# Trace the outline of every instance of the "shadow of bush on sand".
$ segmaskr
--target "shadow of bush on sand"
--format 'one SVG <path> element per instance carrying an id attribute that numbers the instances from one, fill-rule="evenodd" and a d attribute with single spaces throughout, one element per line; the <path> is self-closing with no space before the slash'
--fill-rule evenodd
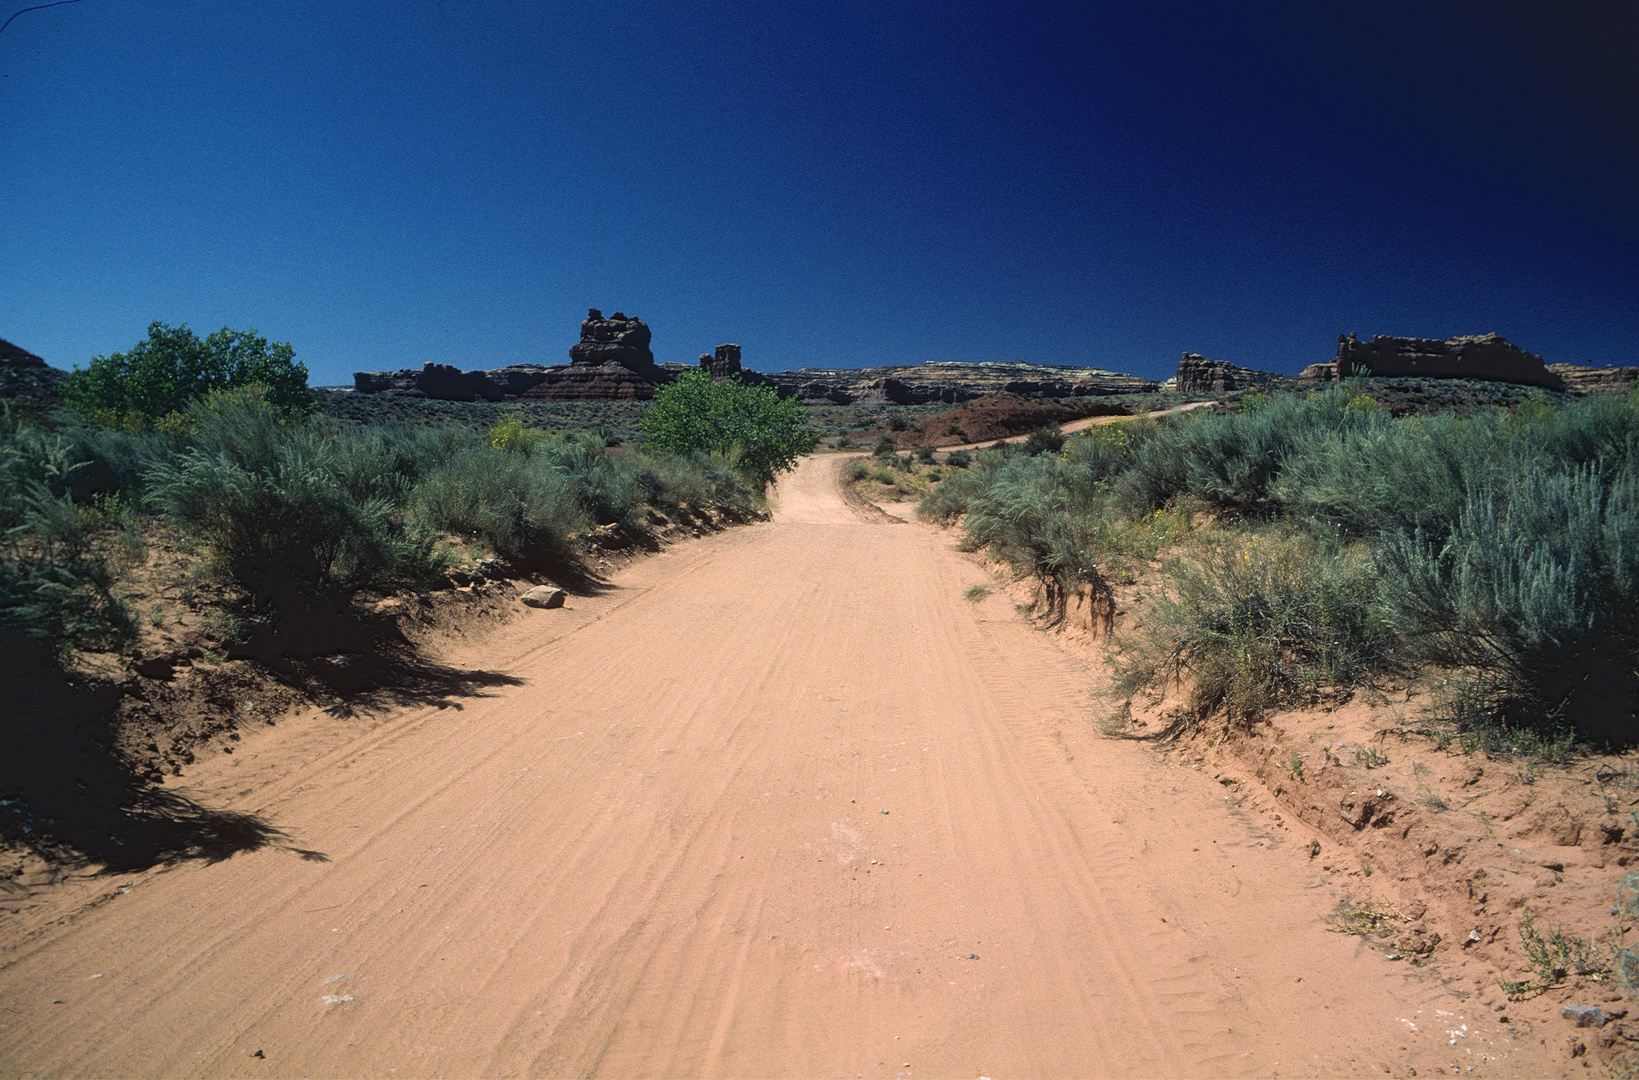
<path id="1" fill-rule="evenodd" d="M 268 847 L 282 847 L 309 861 L 328 861 L 324 853 L 293 848 L 283 830 L 258 815 L 205 806 L 156 782 L 157 774 L 147 764 L 129 760 L 117 750 L 121 699 L 132 688 L 84 677 L 63 666 L 47 646 L 19 636 L 0 636 L 0 683 L 9 702 L 0 712 L 0 840 L 35 854 L 57 869 L 126 873 L 191 859 L 213 862 Z M 335 611 L 287 610 L 279 631 L 233 650 L 342 718 L 417 704 L 459 709 L 461 698 L 483 695 L 491 687 L 520 684 L 518 679 L 495 672 L 458 669 L 420 658 L 407 640 L 378 623 Z"/>

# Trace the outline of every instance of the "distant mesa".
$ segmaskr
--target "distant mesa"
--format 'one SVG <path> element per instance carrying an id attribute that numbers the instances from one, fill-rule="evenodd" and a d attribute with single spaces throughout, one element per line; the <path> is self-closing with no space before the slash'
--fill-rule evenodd
<path id="1" fill-rule="evenodd" d="M 1625 393 L 1639 383 L 1639 367 L 1596 368 L 1570 364 L 1550 365 L 1493 333 L 1440 340 L 1381 336 L 1362 342 L 1354 334 L 1340 335 L 1336 359 L 1307 367 L 1297 378 L 1248 368 L 1187 352 L 1180 359 L 1176 377 L 1165 384 L 1105 369 L 1009 361 L 989 363 L 940 362 L 861 369 L 800 369 L 766 374 L 744 368 L 741 345 L 727 342 L 699 356 L 698 366 L 654 362 L 649 325 L 618 310 L 606 318 L 594 307 L 580 325 L 580 340 L 569 349 L 570 364 L 523 364 L 490 370 L 465 371 L 447 364 L 427 363 L 419 370 L 354 373 L 355 392 L 467 401 L 647 400 L 670 381 L 691 370 L 768 388 L 809 405 L 960 403 L 992 395 L 1057 399 L 1170 391 L 1200 393 L 1294 389 L 1354 376 L 1475 379 L 1587 392 Z"/>
<path id="2" fill-rule="evenodd" d="M 1028 398 L 1067 398 L 1155 392 L 1159 385 L 1152 380 L 1091 367 L 1057 366 L 1019 362 L 972 363 L 928 362 L 920 365 L 847 370 L 807 369 L 772 373 L 765 377 L 784 395 L 794 396 L 806 404 L 842 404 L 878 402 L 902 405 L 933 403 L 957 404 L 982 397 L 1005 395 Z"/>
<path id="3" fill-rule="evenodd" d="M 1540 356 L 1526 352 L 1494 333 L 1437 340 L 1377 335 L 1363 343 L 1352 333 L 1339 336 L 1337 358 L 1333 361 L 1338 379 L 1357 375 L 1383 377 L 1465 378 L 1540 386 L 1556 390 L 1564 388 L 1561 378 L 1548 370 Z"/>
<path id="4" fill-rule="evenodd" d="M 448 364 L 426 363 L 421 370 L 354 373 L 354 392 L 462 401 L 545 400 L 648 400 L 657 389 L 689 370 L 699 370 L 718 380 L 733 378 L 747 384 L 767 387 L 807 404 L 885 403 L 890 404 L 954 403 L 1001 394 L 1037 398 L 1079 397 L 1156 391 L 1156 382 L 1103 369 L 1023 363 L 939 363 L 863 369 L 806 369 L 767 374 L 744 368 L 741 345 L 727 342 L 700 356 L 696 369 L 677 363 L 655 364 L 648 325 L 617 310 L 607 318 L 595 307 L 581 323 L 580 341 L 570 348 L 569 365 L 517 365 L 485 371 L 464 371 Z"/>
<path id="5" fill-rule="evenodd" d="M 1442 340 L 1376 335 L 1364 342 L 1353 333 L 1339 335 L 1337 356 L 1331 361 L 1306 366 L 1296 380 L 1208 359 L 1198 354 L 1183 354 L 1174 387 L 1182 392 L 1266 389 L 1282 385 L 1323 383 L 1351 377 L 1469 379 L 1535 386 L 1578 393 L 1626 393 L 1639 383 L 1639 367 L 1595 367 L 1573 364 L 1546 365 L 1542 357 L 1529 353 L 1494 333 L 1454 337 Z"/>
<path id="6" fill-rule="evenodd" d="M 675 373 L 656 364 L 650 346 L 651 332 L 646 323 L 617 311 L 605 319 L 599 309 L 592 308 L 581 324 L 580 341 L 569 349 L 570 363 L 557 365 L 524 364 L 489 370 L 465 371 L 447 364 L 426 363 L 420 371 L 405 369 L 395 372 L 355 372 L 354 392 L 459 401 L 548 400 L 649 400 L 658 388 L 675 377 Z"/>
<path id="7" fill-rule="evenodd" d="M 1560 378 L 1566 390 L 1578 394 L 1598 393 L 1627 394 L 1639 388 L 1639 366 L 1617 366 L 1607 365 L 1602 368 L 1586 365 L 1566 363 L 1547 364 L 1548 370 Z"/>

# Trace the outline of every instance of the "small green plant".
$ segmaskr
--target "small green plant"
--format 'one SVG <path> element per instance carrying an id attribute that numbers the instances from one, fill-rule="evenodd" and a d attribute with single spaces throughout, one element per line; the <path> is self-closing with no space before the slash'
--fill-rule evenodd
<path id="1" fill-rule="evenodd" d="M 956 469 L 967 469 L 972 463 L 972 456 L 970 452 L 962 450 L 950 452 L 946 459 L 946 464 Z"/>
<path id="2" fill-rule="evenodd" d="M 979 583 L 968 588 L 963 595 L 967 601 L 975 603 L 981 601 L 990 595 L 991 590 L 986 586 Z"/>
<path id="3" fill-rule="evenodd" d="M 931 463 L 934 459 L 934 450 L 932 446 L 923 444 L 915 449 L 916 457 L 918 461 L 925 463 Z"/>
<path id="4" fill-rule="evenodd" d="M 1297 779 L 1302 780 L 1304 775 L 1304 765 L 1303 760 L 1296 750 L 1292 750 L 1289 754 L 1286 765 L 1290 775 Z"/>
<path id="5" fill-rule="evenodd" d="M 1536 996 L 1561 984 L 1571 974 L 1598 978 L 1611 971 L 1611 964 L 1602 952 L 1580 938 L 1566 934 L 1562 926 L 1556 925 L 1546 935 L 1536 928 L 1532 914 L 1528 908 L 1521 913 L 1519 932 L 1521 945 L 1532 971 L 1532 978 L 1518 981 L 1499 980 L 1499 985 L 1512 1000 L 1519 1000 Z"/>
<path id="6" fill-rule="evenodd" d="M 958 437 L 965 442 L 968 441 L 966 434 L 960 423 L 956 421 L 952 421 L 946 426 L 945 431 L 946 435 Z"/>
<path id="7" fill-rule="evenodd" d="M 1355 763 L 1363 768 L 1368 770 L 1384 766 L 1390 762 L 1388 756 L 1375 747 L 1361 747 L 1356 749 L 1353 756 Z"/>
<path id="8" fill-rule="evenodd" d="M 882 435 L 874 447 L 873 454 L 877 456 L 884 456 L 898 453 L 898 445 L 896 441 L 887 435 Z"/>

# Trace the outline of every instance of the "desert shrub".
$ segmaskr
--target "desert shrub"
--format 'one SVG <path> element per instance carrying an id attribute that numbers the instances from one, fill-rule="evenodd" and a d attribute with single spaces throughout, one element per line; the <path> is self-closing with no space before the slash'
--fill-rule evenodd
<path id="1" fill-rule="evenodd" d="M 1587 723 L 1602 710 L 1615 710 L 1620 726 L 1630 728 L 1639 699 L 1639 499 L 1639 468 L 1630 460 L 1608 477 L 1592 465 L 1517 474 L 1470 493 L 1443 536 L 1436 539 L 1423 529 L 1391 536 L 1379 549 L 1379 569 L 1399 630 L 1429 659 L 1467 669 L 1476 675 L 1464 720 L 1487 716 L 1504 723 Z M 1634 737 L 1630 731 L 1599 732 L 1625 741 Z"/>
<path id="2" fill-rule="evenodd" d="M 411 519 L 425 528 L 479 540 L 501 556 L 529 561 L 567 560 L 574 555 L 570 535 L 588 523 L 567 474 L 540 457 L 527 458 L 485 447 L 472 447 L 433 467 L 414 489 L 409 498 Z"/>
<path id="3" fill-rule="evenodd" d="M 1084 474 L 1086 480 L 1094 483 L 1107 481 L 1133 467 L 1138 446 L 1155 432 L 1155 421 L 1143 420 L 1113 423 L 1095 426 L 1068 438 L 1062 447 L 1066 471 Z"/>
<path id="4" fill-rule="evenodd" d="M 283 411 L 306 409 L 310 401 L 306 366 L 296 362 L 290 344 L 271 344 L 252 330 L 236 331 L 225 327 L 202 340 L 186 326 L 172 327 L 157 321 L 149 325 L 147 338 L 126 352 L 93 358 L 86 369 L 73 371 L 61 382 L 65 405 L 75 413 L 120 425 L 142 427 L 180 413 L 191 401 L 212 390 L 257 384 L 265 387 L 268 401 Z"/>
<path id="5" fill-rule="evenodd" d="M 1023 452 L 1028 455 L 1055 454 L 1063 448 L 1065 438 L 1058 424 L 1048 424 L 1032 430 L 1023 444 Z"/>
<path id="6" fill-rule="evenodd" d="M 963 450 L 949 452 L 946 459 L 946 464 L 954 468 L 965 469 L 971 465 L 973 459 L 970 452 Z"/>
<path id="7" fill-rule="evenodd" d="M 770 388 L 751 386 L 734 379 L 716 382 L 704 372 L 688 372 L 658 391 L 642 422 L 646 450 L 688 455 L 699 452 L 736 453 L 738 466 L 755 480 L 766 486 L 778 472 L 793 468 L 798 457 L 812 449 L 814 436 L 806 429 L 807 413 L 796 399 L 782 399 Z"/>
<path id="8" fill-rule="evenodd" d="M 909 430 L 911 426 L 909 419 L 901 412 L 895 411 L 888 414 L 887 421 L 889 429 L 896 432 L 901 432 Z"/>
<path id="9" fill-rule="evenodd" d="M 430 533 L 405 527 L 391 499 L 380 495 L 359 500 L 340 481 L 343 454 L 336 440 L 318 425 L 287 420 L 261 392 L 240 391 L 214 394 L 192 406 L 188 414 L 196 426 L 197 443 L 171 461 L 155 464 L 147 477 L 148 501 L 176 523 L 202 536 L 218 569 L 236 580 L 262 602 L 293 587 L 310 594 L 343 593 L 358 587 L 390 588 L 429 580 L 439 569 Z"/>
<path id="10" fill-rule="evenodd" d="M 896 441 L 888 436 L 884 435 L 879 438 L 872 451 L 875 456 L 884 456 L 896 454 L 898 449 L 898 445 Z"/>
<path id="11" fill-rule="evenodd" d="M 1353 536 L 1367 537 L 1420 528 L 1441 531 L 1457 514 L 1468 491 L 1519 468 L 1496 424 L 1474 419 L 1440 416 L 1401 420 L 1375 419 L 1346 432 L 1328 432 L 1299 439 L 1290 451 L 1280 476 L 1269 485 L 1270 498 L 1286 513 L 1321 529 L 1336 529 Z"/>
<path id="12" fill-rule="evenodd" d="M 848 462 L 844 469 L 844 479 L 848 482 L 857 482 L 865 479 L 871 474 L 868 465 L 862 460 L 857 458 Z"/>
<path id="13" fill-rule="evenodd" d="M 602 439 L 593 434 L 584 434 L 541 449 L 536 453 L 542 462 L 563 473 L 583 515 L 596 525 L 618 523 L 630 534 L 635 535 L 645 529 L 639 511 L 644 506 L 643 489 L 637 478 L 637 470 L 627 459 L 613 457 L 605 453 Z"/>
<path id="14" fill-rule="evenodd" d="M 667 511 L 687 510 L 693 512 L 716 508 L 739 515 L 753 512 L 760 503 L 760 496 L 727 456 L 697 453 L 689 456 L 640 454 L 636 459 L 636 479 L 643 491 L 643 497 L 651 505 Z"/>
<path id="15" fill-rule="evenodd" d="M 967 512 L 969 504 L 988 490 L 997 469 L 1004 459 L 997 455 L 983 455 L 975 461 L 969 456 L 967 465 L 958 465 L 962 471 L 949 477 L 942 483 L 924 495 L 916 508 L 919 518 L 950 525 Z"/>
<path id="16" fill-rule="evenodd" d="M 1219 711 L 1236 721 L 1255 719 L 1274 707 L 1306 703 L 1324 688 L 1346 689 L 1400 662 L 1394 631 L 1378 597 L 1376 572 L 1369 557 L 1311 539 L 1267 535 L 1245 538 L 1225 537 L 1202 545 L 1195 556 L 1171 559 L 1163 572 L 1165 585 L 1152 600 L 1142 634 L 1118 640 L 1115 691 L 1123 696 L 1142 691 L 1158 692 L 1188 679 L 1187 723 L 1196 723 Z"/>
<path id="17" fill-rule="evenodd" d="M 1103 589 L 1091 532 L 1096 519 L 1080 510 L 1071 490 L 1055 476 L 1052 459 L 1019 455 L 999 460 L 982 471 L 975 468 L 935 489 L 935 494 L 954 483 L 959 489 L 940 501 L 946 508 L 962 501 L 964 546 L 971 550 L 985 549 L 1012 565 L 1018 572 L 1037 576 L 1048 589 L 1048 604 L 1055 608 L 1084 586 Z M 930 504 L 927 516 L 933 516 L 935 504 Z"/>
<path id="18" fill-rule="evenodd" d="M 20 504 L 11 511 L 20 521 L 7 532 L 5 553 L 0 558 L 0 631 L 16 633 L 62 648 L 113 650 L 125 647 L 134 637 L 134 626 L 126 607 L 111 591 L 115 579 L 105 558 L 93 550 L 79 522 L 74 505 L 67 495 L 53 495 L 42 483 L 28 482 Z"/>
<path id="19" fill-rule="evenodd" d="M 9 406 L 0 411 L 0 562 L 0 631 L 21 634 L 59 647 L 118 649 L 130 641 L 134 629 L 127 609 L 111 592 L 113 575 L 105 558 L 94 550 L 84 529 L 84 518 L 66 492 L 83 465 L 70 438 L 22 422 Z"/>
<path id="20" fill-rule="evenodd" d="M 934 459 L 934 450 L 932 446 L 926 445 L 920 445 L 915 451 L 917 460 L 924 463 L 931 463 Z"/>
<path id="21" fill-rule="evenodd" d="M 520 417 L 514 414 L 502 418 L 489 428 L 488 437 L 491 447 L 498 450 L 529 456 L 543 438 L 543 433 L 535 429 L 527 428 Z"/>

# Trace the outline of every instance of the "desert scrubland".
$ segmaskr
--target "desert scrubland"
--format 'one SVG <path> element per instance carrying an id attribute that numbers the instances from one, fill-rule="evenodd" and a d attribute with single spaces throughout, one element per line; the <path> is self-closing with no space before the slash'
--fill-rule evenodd
<path id="1" fill-rule="evenodd" d="M 754 1075 L 1539 1075 L 1628 1068 L 1639 766 L 1633 758 L 1636 408 L 1629 398 L 1536 393 L 1473 401 L 1408 382 L 1352 380 L 1303 394 L 1236 394 L 1170 413 L 1165 394 L 1109 403 L 1058 429 L 1036 404 L 808 412 L 828 443 L 765 492 L 741 455 L 660 453 L 611 403 L 591 429 L 573 413 L 489 406 L 475 418 L 393 401 L 388 422 L 352 400 L 294 415 L 252 389 L 206 395 L 163 425 L 44 424 L 6 415 L 8 711 L 2 826 L 12 854 L 0 942 L 0 1066 L 17 1075 L 459 1074 Z M 516 598 L 542 583 L 566 590 L 565 607 L 536 611 Z"/>

